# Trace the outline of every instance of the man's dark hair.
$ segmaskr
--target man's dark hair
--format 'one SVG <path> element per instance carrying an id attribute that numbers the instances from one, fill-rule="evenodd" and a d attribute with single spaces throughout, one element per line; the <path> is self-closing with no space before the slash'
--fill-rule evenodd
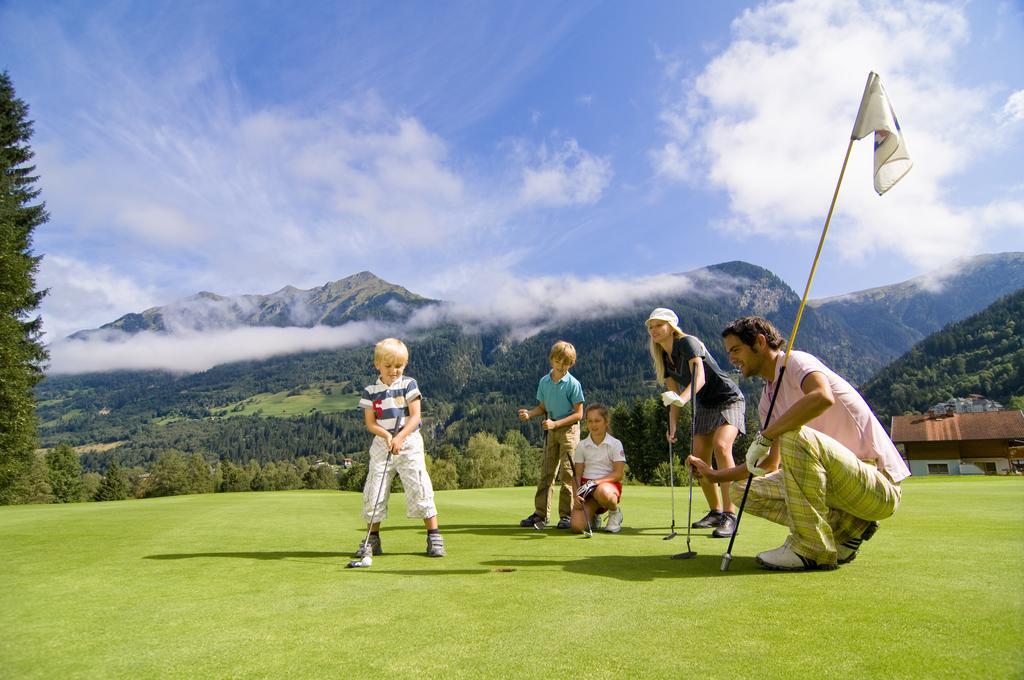
<path id="1" fill-rule="evenodd" d="M 777 329 L 770 321 L 758 316 L 748 316 L 733 320 L 722 332 L 722 337 L 729 335 L 735 335 L 747 346 L 753 347 L 758 334 L 764 335 L 770 348 L 776 351 L 784 344 L 785 340 Z"/>

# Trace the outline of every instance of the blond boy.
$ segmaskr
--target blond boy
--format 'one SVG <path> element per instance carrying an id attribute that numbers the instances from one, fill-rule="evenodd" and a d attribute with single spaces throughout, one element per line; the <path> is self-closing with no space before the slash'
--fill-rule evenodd
<path id="1" fill-rule="evenodd" d="M 368 539 L 362 541 L 355 555 L 362 558 L 368 549 L 375 555 L 381 554 L 380 523 L 387 515 L 387 505 L 392 481 L 396 472 L 400 475 L 406 499 L 408 517 L 422 518 L 427 531 L 427 556 L 442 557 L 446 554 L 443 539 L 439 531 L 432 483 L 426 469 L 423 441 L 420 431 L 422 396 L 415 380 L 404 373 L 409 357 L 408 349 L 399 339 L 387 338 L 376 344 L 374 354 L 374 365 L 379 372 L 378 380 L 364 389 L 359 404 L 363 408 L 366 429 L 375 436 L 371 444 L 367 477 L 363 492 L 364 505 L 362 517 L 368 524 Z"/>

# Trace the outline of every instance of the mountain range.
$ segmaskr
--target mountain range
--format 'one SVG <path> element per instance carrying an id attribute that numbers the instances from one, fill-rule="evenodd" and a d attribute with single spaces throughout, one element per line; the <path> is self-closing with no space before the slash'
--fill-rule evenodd
<path id="1" fill-rule="evenodd" d="M 87 339 L 114 331 L 130 334 L 146 331 L 159 333 L 202 332 L 242 327 L 288 327 L 339 326 L 352 321 L 368 320 L 397 321 L 407 318 L 412 311 L 438 302 L 417 295 L 400 286 L 386 282 L 367 270 L 307 291 L 288 286 L 268 295 L 223 296 L 205 291 L 164 306 L 154 307 L 138 313 L 129 313 L 97 329 L 79 331 L 70 337 L 77 339 Z"/>
<path id="2" fill-rule="evenodd" d="M 735 317 L 750 314 L 765 316 L 788 334 L 799 304 L 799 296 L 772 272 L 745 262 L 726 262 L 684 274 L 695 285 L 592 318 L 556 319 L 525 339 L 516 339 L 510 326 L 463 327 L 439 313 L 437 325 L 405 334 L 412 353 L 408 372 L 419 380 L 425 392 L 425 428 L 435 441 L 464 444 L 475 431 L 502 433 L 517 426 L 516 407 L 533 404 L 537 380 L 547 369 L 547 350 L 555 340 L 565 338 L 575 343 L 580 359 L 572 371 L 584 384 L 587 400 L 614 404 L 656 394 L 643 323 L 652 306 L 669 306 L 679 314 L 682 328 L 703 340 L 722 365 L 728 367 L 718 334 Z M 144 463 L 163 448 L 194 449 L 245 462 L 259 441 L 271 455 L 292 455 L 313 440 L 337 442 L 341 450 L 358 450 L 365 442 L 358 413 L 312 409 L 292 418 L 229 418 L 238 434 L 225 436 L 226 418 L 267 395 L 305 392 L 323 395 L 354 394 L 375 378 L 369 344 L 356 347 L 290 354 L 260 361 L 225 363 L 199 373 L 173 374 L 161 371 L 99 373 L 48 377 L 36 388 L 42 445 L 128 441 L 123 450 L 136 449 L 124 462 Z M 954 271 L 813 303 L 804 313 L 795 347 L 814 353 L 856 383 L 863 382 L 934 329 L 978 312 L 1003 295 L 1024 287 L 1024 253 L 1006 253 L 963 260 Z M 77 337 L 95 340 L 147 331 L 172 336 L 183 328 L 193 332 L 247 326 L 281 326 L 301 319 L 305 324 L 342 325 L 348 320 L 383 319 L 399 323 L 425 307 L 445 305 L 365 272 L 307 291 L 287 288 L 270 295 L 229 298 L 204 294 L 194 297 L 203 313 L 186 312 L 188 300 L 125 317 Z M 758 386 L 746 380 L 741 385 L 752 397 Z"/>

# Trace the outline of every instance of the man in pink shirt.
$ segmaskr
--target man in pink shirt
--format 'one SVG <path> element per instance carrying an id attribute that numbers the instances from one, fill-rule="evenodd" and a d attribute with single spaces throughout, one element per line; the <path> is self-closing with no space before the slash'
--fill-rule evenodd
<path id="1" fill-rule="evenodd" d="M 747 377 L 760 376 L 765 382 L 758 408 L 763 427 L 746 453 L 746 464 L 718 471 L 692 456 L 687 459 L 699 474 L 716 481 L 741 481 L 754 474 L 744 511 L 790 527 L 790 535 L 780 548 L 760 553 L 756 559 L 763 568 L 779 570 L 833 569 L 854 559 L 862 543 L 875 533 L 877 521 L 891 516 L 898 508 L 901 492 L 899 484 L 911 472 L 869 406 L 850 384 L 809 353 L 791 351 L 770 421 L 764 423 L 785 358 L 784 339 L 768 320 L 751 316 L 734 321 L 721 333 L 731 362 Z"/>

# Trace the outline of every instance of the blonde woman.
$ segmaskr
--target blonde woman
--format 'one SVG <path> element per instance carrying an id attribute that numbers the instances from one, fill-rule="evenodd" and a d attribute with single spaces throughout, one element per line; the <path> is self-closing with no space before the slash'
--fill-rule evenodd
<path id="1" fill-rule="evenodd" d="M 691 375 L 696 396 L 692 454 L 710 465 L 713 456 L 719 469 L 733 468 L 732 446 L 738 434 L 745 431 L 745 400 L 737 384 L 725 374 L 700 340 L 679 330 L 677 314 L 666 308 L 655 308 L 646 322 L 650 340 L 650 349 L 655 375 L 659 383 L 678 396 L 670 407 L 667 442 L 675 443 L 679 409 L 689 401 L 691 393 Z M 729 495 L 729 483 L 714 484 L 702 476 L 700 483 L 710 510 L 706 516 L 692 524 L 692 528 L 714 528 L 713 537 L 729 537 L 734 533 L 736 524 L 735 506 Z"/>

